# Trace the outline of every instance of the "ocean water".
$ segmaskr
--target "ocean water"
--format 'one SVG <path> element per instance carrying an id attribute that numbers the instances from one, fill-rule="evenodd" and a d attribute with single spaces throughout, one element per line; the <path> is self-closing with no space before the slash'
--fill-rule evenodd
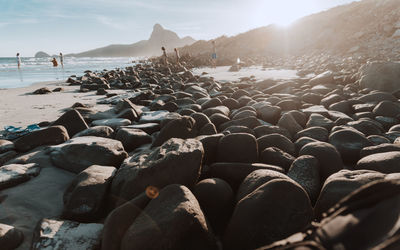
<path id="1" fill-rule="evenodd" d="M 105 69 L 109 70 L 117 68 L 123 68 L 133 65 L 132 61 L 140 58 L 130 58 L 126 57 L 120 58 L 86 58 L 64 57 L 64 68 L 61 67 L 58 56 L 57 59 L 59 66 L 54 68 L 49 58 L 21 57 L 22 64 L 20 69 L 18 69 L 15 57 L 0 57 L 0 88 L 15 88 L 28 86 L 34 83 L 48 81 L 66 80 L 69 76 L 74 75 L 78 76 L 83 75 L 85 70 L 98 71 Z"/>

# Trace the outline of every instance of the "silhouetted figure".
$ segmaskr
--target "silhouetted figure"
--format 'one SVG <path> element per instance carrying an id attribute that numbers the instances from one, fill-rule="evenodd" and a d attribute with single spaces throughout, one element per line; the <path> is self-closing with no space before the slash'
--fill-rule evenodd
<path id="1" fill-rule="evenodd" d="M 63 55 L 60 51 L 59 57 L 61 66 L 62 66 L 62 69 L 64 67 L 63 60 L 64 60 Z"/>
<path id="2" fill-rule="evenodd" d="M 165 47 L 163 47 L 161 48 L 163 52 L 162 59 L 162 63 L 165 65 L 167 65 L 168 62 L 167 57 L 166 51 Z"/>
<path id="3" fill-rule="evenodd" d="M 58 66 L 58 62 L 57 62 L 56 58 L 54 58 L 50 61 L 53 63 L 53 67 L 57 67 Z"/>
<path id="4" fill-rule="evenodd" d="M 212 67 L 215 68 L 216 68 L 217 62 L 217 58 L 216 45 L 214 39 L 212 42 L 213 51 L 212 56 Z"/>
<path id="5" fill-rule="evenodd" d="M 21 63 L 20 54 L 18 53 L 17 52 L 16 57 L 18 69 L 20 69 Z"/>
<path id="6" fill-rule="evenodd" d="M 178 48 L 174 48 L 175 53 L 176 57 L 176 63 L 179 64 L 180 62 L 180 58 L 179 51 L 176 49 Z"/>

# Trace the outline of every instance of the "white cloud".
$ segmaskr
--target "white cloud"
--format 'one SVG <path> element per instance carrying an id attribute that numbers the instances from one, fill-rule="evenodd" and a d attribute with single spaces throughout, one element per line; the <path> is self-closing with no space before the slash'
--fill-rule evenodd
<path id="1" fill-rule="evenodd" d="M 97 21 L 102 24 L 114 29 L 123 30 L 127 29 L 127 26 L 125 24 L 121 23 L 119 23 L 115 21 L 108 17 L 99 15 L 95 15 L 97 16 L 94 16 Z"/>

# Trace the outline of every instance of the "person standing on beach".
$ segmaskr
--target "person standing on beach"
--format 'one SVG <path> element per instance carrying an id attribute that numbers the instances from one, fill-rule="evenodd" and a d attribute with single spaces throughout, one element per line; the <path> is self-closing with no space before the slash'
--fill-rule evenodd
<path id="1" fill-rule="evenodd" d="M 161 48 L 163 52 L 162 59 L 162 63 L 165 65 L 167 65 L 168 62 L 167 57 L 166 51 L 165 47 L 163 47 Z"/>
<path id="2" fill-rule="evenodd" d="M 55 57 L 52 57 L 54 58 L 50 61 L 53 63 L 53 67 L 57 67 L 58 65 L 58 63 Z"/>
<path id="3" fill-rule="evenodd" d="M 212 57 L 212 68 L 216 68 L 217 61 L 217 57 L 216 48 L 215 40 L 213 40 L 212 43 L 213 50 Z"/>
<path id="4" fill-rule="evenodd" d="M 63 55 L 60 51 L 59 60 L 60 58 L 60 63 L 63 69 L 64 66 L 63 61 Z"/>
<path id="5" fill-rule="evenodd" d="M 179 66 L 180 61 L 179 63 L 180 60 L 180 57 L 179 52 L 176 47 L 175 49 L 174 47 L 174 49 L 176 56 L 176 62 Z"/>
<path id="6" fill-rule="evenodd" d="M 20 54 L 18 53 L 17 52 L 16 57 L 18 69 L 20 69 L 21 63 Z"/>

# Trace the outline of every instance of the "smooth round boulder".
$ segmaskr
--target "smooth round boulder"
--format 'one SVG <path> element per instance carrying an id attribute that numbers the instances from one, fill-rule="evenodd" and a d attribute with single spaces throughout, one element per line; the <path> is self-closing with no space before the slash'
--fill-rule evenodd
<path id="1" fill-rule="evenodd" d="M 383 101 L 379 103 L 378 104 L 373 110 L 373 113 L 378 116 L 393 117 L 397 117 L 400 113 L 400 106 L 397 104 L 391 101 Z"/>
<path id="2" fill-rule="evenodd" d="M 221 233 L 225 227 L 228 220 L 233 209 L 234 195 L 233 191 L 229 184 L 225 181 L 221 179 L 217 178 L 209 178 L 201 181 L 196 184 L 193 188 L 193 193 L 197 199 L 206 217 L 209 221 L 214 230 Z"/>
<path id="3" fill-rule="evenodd" d="M 318 141 L 322 141 L 326 142 L 328 139 L 329 135 L 329 131 L 325 128 L 316 126 L 317 127 L 310 127 L 300 131 L 295 135 L 295 139 L 298 139 L 302 137 L 307 137 L 312 138 Z"/>
<path id="4" fill-rule="evenodd" d="M 223 238 L 224 249 L 253 249 L 280 240 L 304 229 L 311 222 L 313 215 L 311 204 L 307 194 L 298 184 L 291 180 L 276 179 L 268 182 L 262 185 L 238 202 L 232 216 Z"/>
<path id="5" fill-rule="evenodd" d="M 293 156 L 285 152 L 278 148 L 274 147 L 270 147 L 265 149 L 260 153 L 259 161 L 262 162 L 260 163 L 275 165 L 281 167 L 286 171 L 289 169 L 292 163 L 295 159 Z"/>
<path id="6" fill-rule="evenodd" d="M 343 129 L 332 133 L 329 137 L 329 143 L 336 147 L 340 154 L 344 163 L 348 163 L 352 164 L 357 162 L 360 158 L 360 151 L 365 147 L 371 146 L 372 144 L 361 132 L 350 129 Z"/>
<path id="7" fill-rule="evenodd" d="M 324 142 L 312 142 L 307 144 L 300 149 L 299 156 L 304 155 L 311 155 L 318 159 L 320 166 L 321 181 L 324 182 L 330 175 L 339 171 L 343 169 L 343 165 L 342 160 L 340 154 L 334 146 L 328 143 Z"/>
<path id="8" fill-rule="evenodd" d="M 393 152 L 387 152 L 374 154 L 367 156 L 363 158 L 358 161 L 355 167 L 356 170 L 363 169 L 372 170 L 387 174 L 394 173 L 400 173 L 400 153 L 399 151 L 395 151 Z"/>
<path id="9" fill-rule="evenodd" d="M 191 114 L 190 117 L 192 117 L 195 121 L 196 128 L 199 130 L 205 125 L 212 122 L 210 120 L 205 114 L 196 112 L 196 113 Z"/>
<path id="10" fill-rule="evenodd" d="M 138 129 L 126 128 L 123 128 L 119 129 L 115 137 L 115 139 L 121 141 L 124 147 L 128 152 L 132 151 L 141 146 L 146 144 L 150 144 L 152 141 L 152 137 L 142 130 Z"/>
<path id="11" fill-rule="evenodd" d="M 24 238 L 24 237 L 23 233 L 19 230 L 12 226 L 0 223 L 0 243 L 1 249 L 8 250 L 12 250 L 17 248 L 22 242 Z"/>
<path id="12" fill-rule="evenodd" d="M 245 133 L 238 133 L 234 134 L 230 134 L 220 139 L 217 151 L 217 162 L 231 162 L 252 163 L 258 161 L 258 147 L 256 139 L 253 135 Z"/>
<path id="13" fill-rule="evenodd" d="M 175 119 L 169 122 L 161 129 L 159 134 L 156 138 L 152 144 L 152 147 L 156 147 L 160 146 L 165 142 L 171 138 L 179 138 L 183 139 L 192 138 L 196 136 L 197 134 L 197 130 L 195 126 L 195 121 L 192 117 L 184 116 L 177 119 Z"/>
<path id="14" fill-rule="evenodd" d="M 320 192 L 321 185 L 320 178 L 320 165 L 318 160 L 314 156 L 308 155 L 302 155 L 295 160 L 290 167 L 287 174 L 289 178 L 295 181 L 302 186 L 309 196 L 312 203 L 314 205 Z"/>
<path id="15" fill-rule="evenodd" d="M 386 175 L 375 171 L 367 170 L 342 170 L 330 176 L 325 182 L 322 188 L 319 196 L 314 208 L 315 215 L 317 218 L 321 218 L 323 213 L 333 206 L 343 198 L 352 192 L 356 190 L 362 186 L 376 180 L 384 179 Z"/>
<path id="16" fill-rule="evenodd" d="M 114 135 L 114 131 L 111 127 L 105 126 L 96 126 L 83 130 L 80 132 L 76 133 L 73 137 L 74 138 L 82 136 L 95 136 L 108 138 L 112 138 Z"/>
<path id="17" fill-rule="evenodd" d="M 260 153 L 261 152 L 265 149 L 269 147 L 276 147 L 287 153 L 291 155 L 295 155 L 295 146 L 293 142 L 291 140 L 284 136 L 280 134 L 274 133 L 276 134 L 271 134 L 263 136 L 257 139 L 257 142 Z"/>

